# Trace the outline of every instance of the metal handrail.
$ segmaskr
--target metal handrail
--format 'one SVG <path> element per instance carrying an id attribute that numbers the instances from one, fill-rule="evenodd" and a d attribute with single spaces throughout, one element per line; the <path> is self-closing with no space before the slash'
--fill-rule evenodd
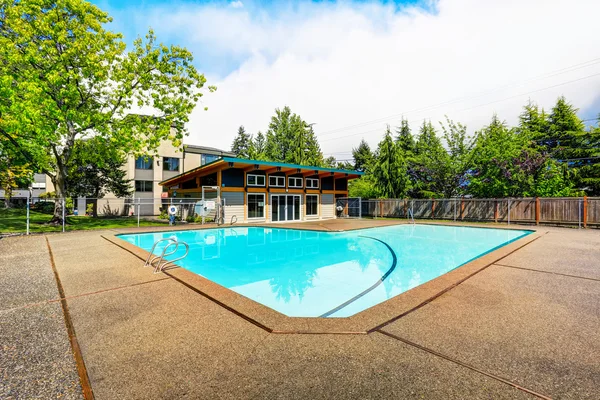
<path id="1" fill-rule="evenodd" d="M 158 273 L 163 271 L 164 267 L 169 264 L 182 259 L 186 257 L 189 253 L 189 246 L 186 242 L 180 241 L 175 237 L 169 237 L 160 239 L 155 242 L 149 255 L 143 267 L 154 266 L 154 273 Z M 166 260 L 165 257 L 175 254 L 178 250 L 180 244 L 184 245 L 186 249 L 185 254 L 172 260 Z M 154 251 L 157 245 L 164 241 L 170 241 L 162 250 L 161 255 L 154 255 Z M 167 250 L 174 245 L 175 247 L 173 250 L 168 252 Z"/>
<path id="2" fill-rule="evenodd" d="M 157 257 L 152 258 L 154 255 L 154 251 L 157 245 L 162 242 L 165 241 L 174 241 L 173 237 L 168 237 L 170 238 L 165 238 L 159 239 L 155 242 L 150 252 L 144 265 L 144 267 L 151 266 L 154 261 Z"/>
<path id="3" fill-rule="evenodd" d="M 237 217 L 236 215 L 232 215 L 231 219 L 230 220 L 230 225 L 234 225 L 232 224 L 237 223 Z M 235 217 L 235 222 L 234 220 Z"/>
<path id="4" fill-rule="evenodd" d="M 179 244 L 183 244 L 185 246 L 186 250 L 185 249 L 185 254 L 172 260 L 161 260 L 163 261 L 162 265 L 159 260 L 159 262 L 155 267 L 154 273 L 158 273 L 163 271 L 164 267 L 169 264 L 173 263 L 182 259 L 186 257 L 189 253 L 189 246 L 186 242 L 180 241 L 175 241 L 174 243 L 176 246 L 175 251 L 169 254 L 173 254 L 178 250 Z M 171 245 L 172 243 L 168 245 L 167 246 L 167 247 Z"/>

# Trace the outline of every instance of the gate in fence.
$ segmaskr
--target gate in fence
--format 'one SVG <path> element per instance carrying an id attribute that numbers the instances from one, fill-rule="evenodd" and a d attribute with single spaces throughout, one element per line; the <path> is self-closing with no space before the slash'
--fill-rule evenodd
<path id="1" fill-rule="evenodd" d="M 336 198 L 336 212 L 338 217 L 345 218 L 362 218 L 362 201 L 360 197 L 354 197 L 350 198 Z"/>

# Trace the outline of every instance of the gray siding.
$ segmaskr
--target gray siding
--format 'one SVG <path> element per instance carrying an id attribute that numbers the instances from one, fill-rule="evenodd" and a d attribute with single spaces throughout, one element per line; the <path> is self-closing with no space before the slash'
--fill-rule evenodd
<path id="1" fill-rule="evenodd" d="M 334 207 L 335 209 L 334 195 L 332 194 L 322 194 L 321 197 L 321 214 L 322 218 L 334 218 L 335 214 Z"/>
<path id="2" fill-rule="evenodd" d="M 221 195 L 225 202 L 225 210 L 224 222 L 229 223 L 234 215 L 236 216 L 238 222 L 244 222 L 244 200 L 245 192 L 223 192 Z"/>

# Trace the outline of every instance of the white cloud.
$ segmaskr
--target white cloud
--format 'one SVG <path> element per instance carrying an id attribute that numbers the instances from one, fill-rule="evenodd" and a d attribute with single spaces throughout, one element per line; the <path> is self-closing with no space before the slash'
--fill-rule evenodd
<path id="1" fill-rule="evenodd" d="M 374 147 L 380 139 L 386 122 L 395 125 L 403 113 L 415 130 L 422 119 L 442 120 L 445 114 L 468 125 L 471 130 L 480 128 L 495 113 L 514 124 L 523 104 L 530 98 L 548 109 L 562 93 L 578 107 L 585 109 L 598 102 L 600 91 L 600 37 L 595 30 L 600 4 L 597 0 L 439 0 L 433 14 L 415 7 L 398 10 L 391 5 L 340 3 L 309 3 L 261 12 L 254 10 L 206 5 L 160 10 L 143 16 L 144 26 L 153 25 L 158 33 L 184 44 L 198 56 L 240 60 L 240 65 L 225 76 L 207 75 L 209 83 L 218 85 L 217 93 L 206 95 L 191 118 L 189 142 L 228 149 L 239 124 L 251 132 L 264 131 L 275 108 L 287 105 L 315 127 L 325 153 L 348 159 L 350 149 L 363 137 Z M 551 72 L 597 58 L 597 62 L 556 73 Z M 594 74 L 599 75 L 564 85 L 560 84 Z M 378 122 L 330 132 L 372 120 Z M 210 64 L 210 60 L 199 59 L 200 64 Z"/>
<path id="2" fill-rule="evenodd" d="M 241 1 L 232 1 L 230 4 L 231 7 L 234 8 L 243 8 L 244 6 L 243 2 Z"/>

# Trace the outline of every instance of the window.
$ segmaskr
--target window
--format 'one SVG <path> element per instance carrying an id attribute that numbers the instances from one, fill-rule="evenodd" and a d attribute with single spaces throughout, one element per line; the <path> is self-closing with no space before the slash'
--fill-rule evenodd
<path id="1" fill-rule="evenodd" d="M 296 177 L 289 177 L 288 180 L 288 187 L 293 188 L 302 188 L 303 186 L 302 178 Z"/>
<path id="2" fill-rule="evenodd" d="M 248 218 L 264 218 L 265 216 L 264 211 L 265 213 L 265 194 L 250 194 L 250 192 L 247 196 Z"/>
<path id="3" fill-rule="evenodd" d="M 306 188 L 318 189 L 319 187 L 319 179 L 315 178 L 307 178 L 306 181 Z"/>
<path id="4" fill-rule="evenodd" d="M 306 195 L 306 215 L 309 216 L 317 216 L 318 214 L 318 195 Z"/>
<path id="5" fill-rule="evenodd" d="M 264 175 L 260 175 L 248 174 L 247 177 L 247 185 L 250 186 L 265 186 L 265 177 Z"/>
<path id="6" fill-rule="evenodd" d="M 179 166 L 180 162 L 179 158 L 168 157 L 164 157 L 163 160 L 163 170 L 170 171 L 179 171 Z"/>
<path id="7" fill-rule="evenodd" d="M 153 181 L 146 181 L 136 180 L 135 183 L 135 191 L 138 192 L 152 192 L 153 190 Z"/>
<path id="8" fill-rule="evenodd" d="M 285 187 L 285 177 L 281 176 L 269 176 L 269 186 L 272 187 Z"/>
<path id="9" fill-rule="evenodd" d="M 204 165 L 212 162 L 217 160 L 217 159 L 221 158 L 221 156 L 215 155 L 205 154 L 201 154 L 201 165 Z"/>
<path id="10" fill-rule="evenodd" d="M 153 169 L 153 159 L 154 158 L 150 157 L 138 156 L 135 162 L 135 168 L 138 169 L 149 170 Z"/>

